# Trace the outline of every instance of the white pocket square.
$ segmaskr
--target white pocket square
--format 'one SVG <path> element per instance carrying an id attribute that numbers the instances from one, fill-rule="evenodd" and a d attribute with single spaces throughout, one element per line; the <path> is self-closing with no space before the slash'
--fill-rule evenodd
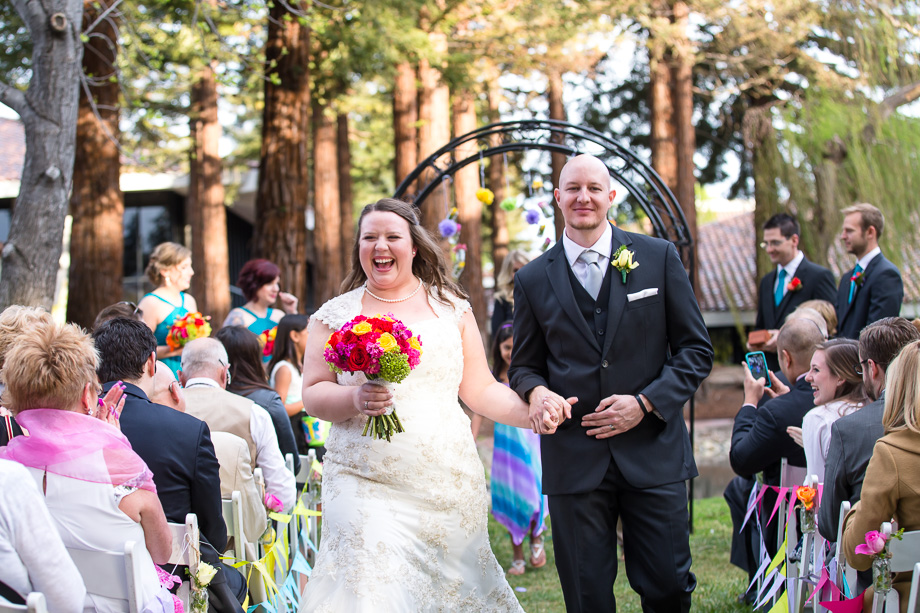
<path id="1" fill-rule="evenodd" d="M 650 288 L 634 293 L 627 295 L 628 302 L 632 302 L 636 300 L 642 299 L 647 297 L 654 296 L 658 294 L 658 288 Z"/>

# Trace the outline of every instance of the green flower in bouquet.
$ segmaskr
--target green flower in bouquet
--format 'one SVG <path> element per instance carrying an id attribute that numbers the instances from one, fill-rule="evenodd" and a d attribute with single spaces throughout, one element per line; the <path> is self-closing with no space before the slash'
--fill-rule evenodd
<path id="1" fill-rule="evenodd" d="M 379 358 L 380 370 L 377 377 L 395 383 L 399 383 L 409 375 L 411 369 L 409 365 L 408 358 L 405 354 L 393 352 L 386 352 Z"/>

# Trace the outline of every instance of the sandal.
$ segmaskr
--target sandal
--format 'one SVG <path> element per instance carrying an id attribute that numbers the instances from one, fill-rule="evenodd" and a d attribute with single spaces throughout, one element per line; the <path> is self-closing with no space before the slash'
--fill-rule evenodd
<path id="1" fill-rule="evenodd" d="M 518 559 L 513 561 L 511 567 L 508 569 L 507 574 L 516 576 L 523 575 L 525 571 L 525 561 L 522 559 Z"/>
<path id="2" fill-rule="evenodd" d="M 531 554 L 530 564 L 535 568 L 543 567 L 547 562 L 544 544 L 544 540 L 542 536 L 538 537 L 532 537 L 530 546 Z"/>

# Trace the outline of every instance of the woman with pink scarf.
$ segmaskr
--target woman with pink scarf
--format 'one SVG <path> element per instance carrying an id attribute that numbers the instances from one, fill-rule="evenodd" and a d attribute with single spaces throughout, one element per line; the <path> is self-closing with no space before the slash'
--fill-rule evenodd
<path id="1" fill-rule="evenodd" d="M 123 553 L 125 542 L 131 540 L 144 543 L 150 559 L 137 586 L 143 596 L 144 612 L 174 612 L 173 598 L 161 585 L 154 562 L 167 563 L 171 552 L 171 536 L 153 481 L 153 475 L 117 427 L 124 392 L 118 385 L 101 400 L 96 372 L 98 357 L 90 338 L 77 326 L 46 323 L 27 331 L 7 353 L 3 371 L 6 387 L 5 400 L 27 435 L 16 437 L 0 452 L 0 456 L 24 465 L 36 483 L 65 545 L 70 548 Z M 127 610 L 127 603 L 87 593 L 83 611 L 104 613 Z"/>

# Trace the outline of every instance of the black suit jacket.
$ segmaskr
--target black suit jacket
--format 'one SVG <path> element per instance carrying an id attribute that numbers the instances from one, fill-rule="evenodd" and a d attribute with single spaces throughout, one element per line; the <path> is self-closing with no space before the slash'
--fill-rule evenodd
<path id="1" fill-rule="evenodd" d="M 759 408 L 748 405 L 743 406 L 735 417 L 729 454 L 731 467 L 739 475 L 748 477 L 763 470 L 765 483 L 773 485 L 779 484 L 781 459 L 785 456 L 791 465 L 805 467 L 806 463 L 804 449 L 796 444 L 786 431 L 787 426 L 801 427 L 805 414 L 814 407 L 811 385 L 802 376 L 792 387 L 788 393 L 769 400 Z"/>
<path id="2" fill-rule="evenodd" d="M 841 501 L 854 503 L 860 499 L 862 485 L 868 463 L 872 456 L 876 441 L 884 435 L 882 420 L 884 409 L 884 394 L 882 397 L 855 412 L 840 418 L 833 423 L 831 429 L 831 438 L 825 467 L 824 490 L 819 511 L 818 526 L 822 535 L 829 541 L 836 541 Z"/>
<path id="3" fill-rule="evenodd" d="M 682 408 L 711 370 L 713 351 L 696 299 L 675 247 L 666 241 L 613 228 L 612 251 L 625 244 L 640 266 L 629 273 L 624 284 L 618 271 L 611 269 L 608 318 L 602 345 L 579 309 L 569 277 L 570 268 L 561 242 L 515 274 L 514 348 L 510 373 L 511 387 L 526 399 L 533 388 L 541 384 L 564 397 L 577 396 L 572 419 L 565 421 L 554 434 L 541 437 L 544 494 L 568 494 L 590 492 L 601 483 L 612 460 L 628 483 L 636 487 L 646 488 L 685 480 L 698 475 L 683 416 Z M 654 405 L 661 416 L 647 415 L 634 429 L 602 441 L 586 435 L 580 417 L 594 410 L 602 399 L 615 394 L 635 395 L 642 392 Z M 658 293 L 629 301 L 628 295 L 655 288 Z"/>
<path id="4" fill-rule="evenodd" d="M 862 329 L 869 324 L 886 317 L 899 316 L 904 294 L 902 278 L 897 267 L 885 258 L 883 254 L 879 254 L 871 260 L 863 274 L 864 281 L 861 286 L 857 286 L 852 303 L 848 302 L 850 283 L 855 267 L 846 272 L 842 277 L 838 288 L 836 307 L 838 322 L 838 337 L 857 339 Z"/>
<path id="5" fill-rule="evenodd" d="M 222 516 L 219 467 L 207 424 L 199 419 L 162 405 L 152 403 L 141 388 L 126 382 L 126 399 L 120 421 L 122 433 L 127 437 L 135 452 L 142 458 L 153 473 L 158 495 L 168 521 L 184 524 L 186 515 L 190 512 L 196 513 L 201 533 L 216 550 L 224 551 L 227 540 L 226 526 Z M 102 386 L 106 391 L 113 386 L 111 382 Z"/>
<path id="6" fill-rule="evenodd" d="M 798 278 L 802 284 L 801 289 L 797 291 L 787 291 L 779 305 L 775 305 L 774 298 L 774 285 L 776 280 L 777 272 L 776 267 L 760 280 L 758 307 L 755 329 L 779 329 L 782 325 L 786 316 L 802 303 L 809 300 L 816 299 L 826 300 L 832 304 L 836 301 L 836 289 L 833 275 L 830 270 L 803 258 L 797 269 L 794 278 Z M 786 279 L 787 284 L 793 279 Z"/>

